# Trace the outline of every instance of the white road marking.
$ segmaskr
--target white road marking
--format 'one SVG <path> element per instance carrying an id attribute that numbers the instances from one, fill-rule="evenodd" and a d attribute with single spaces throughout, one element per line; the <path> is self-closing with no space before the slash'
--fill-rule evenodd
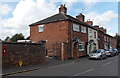
<path id="1" fill-rule="evenodd" d="M 73 75 L 76 76 L 89 72 L 95 69 L 91 69 L 86 71 Z"/>
<path id="2" fill-rule="evenodd" d="M 105 66 L 111 63 L 112 61 L 109 62 L 102 65 L 100 66 Z"/>

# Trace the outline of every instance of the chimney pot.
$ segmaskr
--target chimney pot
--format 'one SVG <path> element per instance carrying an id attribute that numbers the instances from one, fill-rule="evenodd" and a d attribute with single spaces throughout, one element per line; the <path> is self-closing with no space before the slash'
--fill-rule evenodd
<path id="1" fill-rule="evenodd" d="M 92 20 L 91 22 L 89 18 L 89 21 L 85 22 L 86 23 L 92 26 L 93 24 Z"/>
<path id="2" fill-rule="evenodd" d="M 60 6 L 61 7 L 63 7 L 62 3 Z"/>
<path id="3" fill-rule="evenodd" d="M 67 8 L 66 8 L 64 3 L 64 6 L 61 4 L 59 9 L 59 13 L 63 13 L 66 14 L 67 12 Z"/>
<path id="4" fill-rule="evenodd" d="M 84 22 L 84 19 L 85 17 L 82 13 L 78 13 L 80 14 L 76 16 L 76 20 L 77 19 L 81 21 Z"/>

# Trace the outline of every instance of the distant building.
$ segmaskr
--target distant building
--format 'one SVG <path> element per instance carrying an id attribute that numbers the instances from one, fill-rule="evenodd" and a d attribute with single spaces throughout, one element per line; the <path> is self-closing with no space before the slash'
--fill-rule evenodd
<path id="1" fill-rule="evenodd" d="M 116 39 L 105 32 L 108 31 L 102 27 L 96 26 L 94 26 L 95 30 L 96 28 L 98 32 L 98 47 L 101 49 L 105 49 L 116 48 L 117 44 L 117 39 Z"/>

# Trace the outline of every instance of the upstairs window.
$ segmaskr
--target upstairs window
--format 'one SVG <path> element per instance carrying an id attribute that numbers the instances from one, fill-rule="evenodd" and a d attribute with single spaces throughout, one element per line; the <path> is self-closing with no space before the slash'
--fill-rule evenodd
<path id="1" fill-rule="evenodd" d="M 96 38 L 96 32 L 94 32 L 94 38 Z"/>
<path id="2" fill-rule="evenodd" d="M 92 29 L 90 29 L 89 36 L 92 37 Z"/>
<path id="3" fill-rule="evenodd" d="M 73 30 L 75 31 L 79 31 L 79 25 L 77 24 L 73 24 Z"/>
<path id="4" fill-rule="evenodd" d="M 38 25 L 38 28 L 39 32 L 43 32 L 44 30 L 44 25 Z"/>
<path id="5" fill-rule="evenodd" d="M 86 33 L 86 27 L 82 26 L 81 27 L 81 32 Z"/>
<path id="6" fill-rule="evenodd" d="M 106 41 L 106 36 L 104 36 L 104 41 Z"/>

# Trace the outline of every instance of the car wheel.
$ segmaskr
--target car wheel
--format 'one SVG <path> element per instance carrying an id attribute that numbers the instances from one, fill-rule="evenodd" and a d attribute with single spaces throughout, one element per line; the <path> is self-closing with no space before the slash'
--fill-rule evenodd
<path id="1" fill-rule="evenodd" d="M 111 54 L 111 57 L 113 57 L 113 54 Z"/>
<path id="2" fill-rule="evenodd" d="M 101 55 L 100 60 L 102 60 L 102 56 Z"/>
<path id="3" fill-rule="evenodd" d="M 108 56 L 105 56 L 105 60 L 107 57 Z"/>

